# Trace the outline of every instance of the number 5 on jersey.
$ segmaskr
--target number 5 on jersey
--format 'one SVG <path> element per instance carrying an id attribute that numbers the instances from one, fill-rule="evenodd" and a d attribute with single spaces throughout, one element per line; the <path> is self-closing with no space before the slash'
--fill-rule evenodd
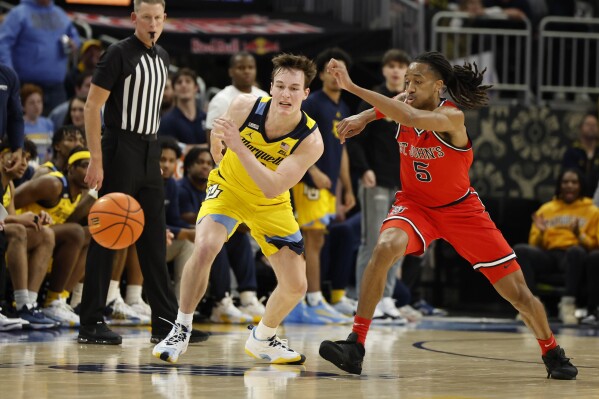
<path id="1" fill-rule="evenodd" d="M 432 181 L 432 178 L 430 173 L 427 169 L 429 165 L 427 163 L 421 162 L 415 162 L 417 161 L 413 162 L 414 169 L 416 173 L 416 178 L 420 181 L 424 182 L 428 182 Z"/>

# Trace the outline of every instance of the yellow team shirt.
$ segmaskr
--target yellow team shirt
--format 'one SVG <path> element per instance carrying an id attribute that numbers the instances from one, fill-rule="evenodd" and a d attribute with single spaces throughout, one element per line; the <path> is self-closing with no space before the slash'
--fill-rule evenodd
<path id="1" fill-rule="evenodd" d="M 11 185 L 9 184 L 6 188 L 4 194 L 2 198 L 2 203 L 5 208 L 8 209 L 12 199 L 12 194 Z"/>
<path id="2" fill-rule="evenodd" d="M 542 205 L 535 213 L 546 221 L 547 229 L 542 233 L 533 222 L 529 237 L 529 244 L 546 250 L 566 248 L 577 245 L 581 245 L 589 249 L 593 249 L 598 246 L 599 222 L 599 209 L 595 206 L 590 198 L 584 197 L 575 201 L 571 204 L 566 204 L 562 199 L 554 199 Z M 578 223 L 580 235 L 577 237 L 571 227 L 574 223 Z"/>
<path id="3" fill-rule="evenodd" d="M 44 162 L 40 167 L 45 167 L 49 169 L 51 171 L 58 171 L 57 167 L 54 165 L 52 161 L 46 161 L 48 162 Z"/>
<path id="4" fill-rule="evenodd" d="M 36 214 L 43 210 L 50 214 L 54 224 L 64 224 L 69 216 L 73 213 L 81 198 L 81 193 L 73 200 L 71 199 L 69 191 L 68 181 L 62 173 L 56 171 L 48 174 L 49 176 L 53 176 L 61 180 L 63 187 L 60 201 L 54 206 L 50 208 L 44 206 L 37 203 L 30 204 L 18 210 L 18 212 L 22 213 L 30 211 Z"/>
<path id="5" fill-rule="evenodd" d="M 253 153 L 257 160 L 271 170 L 276 170 L 282 161 L 294 151 L 304 138 L 311 134 L 317 127 L 315 121 L 302 111 L 302 118 L 294 130 L 278 138 L 271 140 L 266 136 L 265 129 L 266 116 L 271 103 L 271 97 L 261 97 L 256 102 L 244 125 L 240 129 L 241 139 L 245 146 Z M 232 151 L 226 151 L 217 169 L 211 170 L 210 179 L 213 183 L 222 184 L 233 190 L 240 198 L 262 205 L 273 204 L 290 201 L 290 195 L 288 190 L 273 199 L 268 199 L 249 175 L 237 155 Z M 211 195 L 218 195 L 218 193 L 211 193 L 209 186 L 206 199 L 209 199 Z M 218 189 L 212 186 L 212 190 Z"/>

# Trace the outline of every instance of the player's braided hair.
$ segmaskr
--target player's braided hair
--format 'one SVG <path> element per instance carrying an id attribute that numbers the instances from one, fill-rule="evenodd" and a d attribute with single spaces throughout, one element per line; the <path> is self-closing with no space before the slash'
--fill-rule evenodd
<path id="1" fill-rule="evenodd" d="M 414 62 L 426 63 L 437 73 L 444 82 L 449 93 L 456 103 L 464 108 L 469 109 L 479 108 L 488 104 L 488 97 L 487 90 L 493 86 L 490 85 L 481 85 L 486 68 L 479 72 L 476 62 L 472 64 L 465 62 L 463 66 L 457 65 L 452 66 L 443 54 L 436 52 L 428 52 L 415 57 Z"/>

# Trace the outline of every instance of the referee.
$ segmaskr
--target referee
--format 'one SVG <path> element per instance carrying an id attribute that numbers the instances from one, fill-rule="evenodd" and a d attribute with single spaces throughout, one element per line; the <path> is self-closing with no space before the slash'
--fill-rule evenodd
<path id="1" fill-rule="evenodd" d="M 164 320 L 176 320 L 177 304 L 174 294 L 168 285 L 169 279 L 166 263 L 166 233 L 163 182 L 159 164 L 161 150 L 156 139 L 160 120 L 159 113 L 169 65 L 169 57 L 166 51 L 154 43 L 161 35 L 166 14 L 164 0 L 135 0 L 131 19 L 136 30 L 133 35 L 110 46 L 100 59 L 95 70 L 85 108 L 85 128 L 91 159 L 85 180 L 89 187 L 98 189 L 100 195 L 115 192 L 122 192 L 134 196 L 143 208 L 146 219 L 143 231 L 136 245 L 144 281 L 144 287 L 152 313 L 152 342 L 165 338 L 172 326 Z M 77 342 L 91 344 L 121 344 L 122 338 L 107 327 L 103 317 L 111 274 L 114 251 L 102 247 L 92 239 L 88 252 L 80 316 L 82 321 Z M 196 331 L 196 342 L 207 338 L 206 334 Z M 104 105 L 104 129 L 101 133 L 101 110 Z"/>

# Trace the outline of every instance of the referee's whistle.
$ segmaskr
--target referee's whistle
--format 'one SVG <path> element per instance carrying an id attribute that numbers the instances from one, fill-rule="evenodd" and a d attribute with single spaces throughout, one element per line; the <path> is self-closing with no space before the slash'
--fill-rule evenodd
<path id="1" fill-rule="evenodd" d="M 155 45 L 154 40 L 155 32 L 151 31 L 150 33 L 149 31 L 151 42 L 151 52 L 153 58 L 156 54 Z"/>

